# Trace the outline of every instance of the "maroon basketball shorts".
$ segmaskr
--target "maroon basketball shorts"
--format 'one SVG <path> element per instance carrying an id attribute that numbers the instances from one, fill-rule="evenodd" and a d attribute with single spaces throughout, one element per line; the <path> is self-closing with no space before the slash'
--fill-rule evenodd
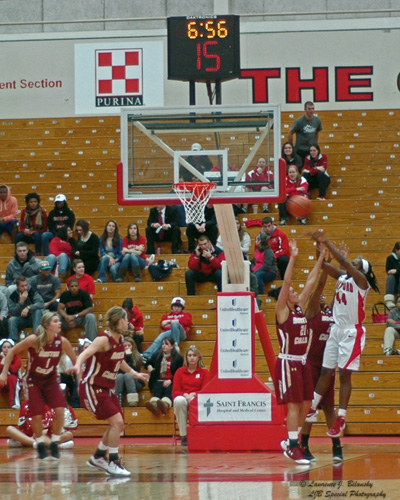
<path id="1" fill-rule="evenodd" d="M 42 378 L 29 376 L 27 381 L 29 402 L 29 406 L 32 416 L 43 415 L 46 403 L 51 408 L 65 407 L 66 403 L 64 394 L 61 389 L 58 382 L 58 374 L 54 373 L 49 377 Z"/>
<path id="2" fill-rule="evenodd" d="M 106 420 L 119 413 L 123 415 L 118 398 L 114 391 L 110 389 L 92 385 L 87 383 L 81 383 L 79 387 L 79 393 L 81 405 L 94 415 L 98 420 Z"/>

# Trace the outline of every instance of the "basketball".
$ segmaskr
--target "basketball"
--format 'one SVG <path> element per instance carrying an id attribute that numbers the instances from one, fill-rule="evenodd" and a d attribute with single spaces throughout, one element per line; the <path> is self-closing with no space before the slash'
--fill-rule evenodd
<path id="1" fill-rule="evenodd" d="M 287 209 L 292 216 L 299 218 L 304 218 L 308 216 L 311 212 L 312 206 L 311 202 L 307 196 L 296 195 L 289 198 L 287 202 Z"/>

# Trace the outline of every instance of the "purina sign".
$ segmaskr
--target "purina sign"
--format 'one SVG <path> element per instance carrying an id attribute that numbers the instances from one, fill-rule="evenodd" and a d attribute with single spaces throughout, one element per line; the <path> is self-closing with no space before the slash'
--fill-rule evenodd
<path id="1" fill-rule="evenodd" d="M 118 113 L 121 107 L 136 107 L 145 106 L 156 107 L 164 105 L 164 79 L 163 46 L 162 42 L 152 42 L 126 43 L 76 44 L 75 49 L 75 72 L 76 114 L 91 114 Z"/>

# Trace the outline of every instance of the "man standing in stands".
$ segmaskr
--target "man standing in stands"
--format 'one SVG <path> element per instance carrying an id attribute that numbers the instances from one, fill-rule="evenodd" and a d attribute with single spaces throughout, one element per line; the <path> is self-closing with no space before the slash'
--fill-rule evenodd
<path id="1" fill-rule="evenodd" d="M 288 135 L 288 142 L 293 143 L 293 135 L 296 134 L 295 152 L 301 157 L 303 164 L 305 158 L 310 152 L 311 145 L 318 144 L 318 135 L 322 128 L 321 120 L 316 116 L 314 116 L 315 108 L 313 102 L 307 101 L 304 107 L 305 111 L 305 115 L 297 119 L 294 123 Z"/>
<path id="2" fill-rule="evenodd" d="M 187 295 L 195 295 L 195 283 L 213 282 L 217 283 L 218 291 L 221 291 L 222 287 L 222 277 L 221 262 L 226 259 L 223 251 L 213 246 L 207 235 L 201 235 L 198 240 L 198 244 L 194 251 L 190 256 L 188 264 L 188 271 L 186 271 L 185 278 L 187 290 Z"/>
<path id="3" fill-rule="evenodd" d="M 86 335 L 89 340 L 93 341 L 97 335 L 97 324 L 95 315 L 93 313 L 93 304 L 88 292 L 80 289 L 78 280 L 74 278 L 70 280 L 69 289 L 61 294 L 60 300 L 58 306 L 58 312 L 62 318 L 62 330 L 65 331 L 74 328 L 84 327 Z"/>
<path id="4" fill-rule="evenodd" d="M 280 229 L 275 226 L 271 217 L 264 217 L 262 221 L 262 225 L 263 227 L 262 231 L 266 234 L 268 238 L 268 242 L 270 247 L 274 253 L 279 271 L 281 280 L 283 280 L 287 266 L 289 262 L 290 254 L 289 241 L 287 235 Z"/>
<path id="5" fill-rule="evenodd" d="M 181 253 L 181 248 L 182 244 L 181 237 L 180 228 L 177 221 L 177 213 L 175 207 L 163 205 L 158 205 L 151 209 L 147 223 L 146 233 L 147 243 L 147 254 L 155 254 L 155 241 L 172 241 L 171 250 L 172 255 Z"/>
<path id="6" fill-rule="evenodd" d="M 7 232 L 10 236 L 13 243 L 15 241 L 15 237 L 18 231 L 19 224 L 18 223 L 18 203 L 16 198 L 12 196 L 9 188 L 5 185 L 0 185 L 0 233 Z"/>

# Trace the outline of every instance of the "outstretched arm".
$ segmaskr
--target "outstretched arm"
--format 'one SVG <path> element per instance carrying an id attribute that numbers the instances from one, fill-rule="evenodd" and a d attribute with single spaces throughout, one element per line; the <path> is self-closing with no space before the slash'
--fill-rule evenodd
<path id="1" fill-rule="evenodd" d="M 298 305 L 303 309 L 309 298 L 311 294 L 313 288 L 316 282 L 324 260 L 325 254 L 325 246 L 320 244 L 319 250 L 319 254 L 318 259 L 312 270 L 309 274 L 303 290 L 300 295 Z"/>
<path id="2" fill-rule="evenodd" d="M 328 240 L 323 230 L 318 230 L 312 234 L 312 237 L 315 241 L 325 243 L 325 244 L 333 256 L 348 275 L 352 276 L 357 285 L 362 289 L 366 290 L 369 286 L 365 275 L 359 270 L 354 267 L 351 263 L 347 261 L 346 257 L 332 242 Z M 327 271 L 329 275 L 337 279 L 339 277 L 344 274 L 344 272 L 336 268 L 331 264 L 325 264 L 324 267 Z"/>
<path id="3" fill-rule="evenodd" d="M 278 323 L 281 324 L 288 318 L 289 314 L 289 309 L 287 305 L 287 302 L 292 279 L 295 262 L 298 255 L 298 251 L 297 244 L 296 240 L 291 240 L 289 243 L 291 254 L 288 265 L 285 272 L 283 284 L 277 301 L 275 310 Z"/>

